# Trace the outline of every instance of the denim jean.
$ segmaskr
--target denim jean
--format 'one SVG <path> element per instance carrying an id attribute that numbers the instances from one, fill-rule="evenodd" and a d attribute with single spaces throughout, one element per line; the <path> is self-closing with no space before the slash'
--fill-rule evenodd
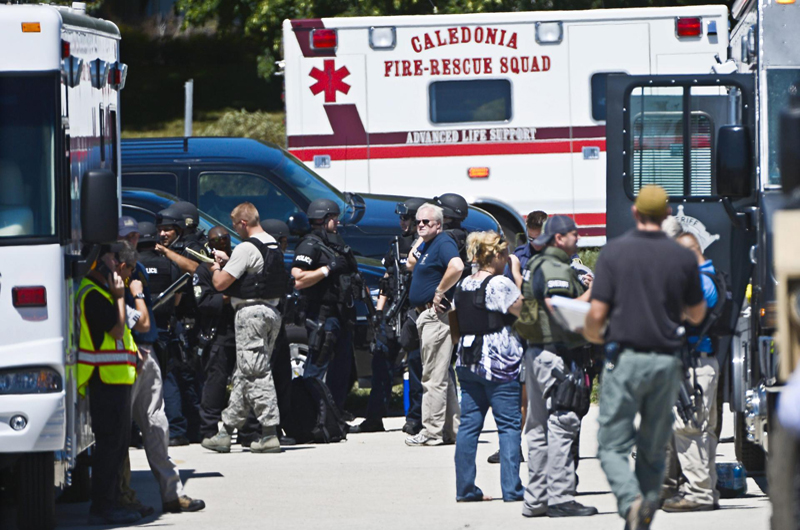
<path id="1" fill-rule="evenodd" d="M 476 467 L 476 455 L 479 436 L 482 430 L 486 414 L 490 406 L 496 423 L 499 435 L 501 472 L 501 487 L 504 502 L 523 500 L 524 489 L 519 476 L 521 432 L 521 387 L 519 381 L 515 380 L 508 382 L 493 382 L 480 377 L 463 367 L 456 369 L 461 388 L 461 423 L 457 434 L 455 456 L 457 501 L 482 500 L 483 492 L 475 485 Z"/>

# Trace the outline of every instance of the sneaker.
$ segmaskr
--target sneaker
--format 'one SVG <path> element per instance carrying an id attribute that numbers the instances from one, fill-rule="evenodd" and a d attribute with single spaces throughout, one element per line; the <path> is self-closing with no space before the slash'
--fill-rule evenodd
<path id="1" fill-rule="evenodd" d="M 268 435 L 262 437 L 258 440 L 251 443 L 250 447 L 250 451 L 254 453 L 281 453 L 281 447 L 279 439 L 277 435 Z"/>
<path id="2" fill-rule="evenodd" d="M 385 432 L 385 428 L 381 419 L 374 420 L 370 419 L 366 419 L 358 425 L 353 425 L 349 426 L 349 433 L 362 433 Z"/>
<path id="3" fill-rule="evenodd" d="M 595 507 L 585 506 L 575 501 L 571 501 L 567 502 L 548 506 L 546 513 L 548 517 L 578 517 L 595 515 L 599 512 Z"/>
<path id="4" fill-rule="evenodd" d="M 499 464 L 500 460 L 499 449 L 498 450 L 487 458 L 487 462 L 491 464 Z"/>
<path id="5" fill-rule="evenodd" d="M 90 512 L 88 523 L 90 525 L 128 525 L 138 522 L 142 517 L 138 512 L 120 507 L 116 507 L 107 509 L 101 512 L 95 513 Z"/>
<path id="6" fill-rule="evenodd" d="M 650 501 L 644 501 L 641 496 L 637 496 L 628 511 L 626 517 L 626 521 L 625 530 L 649 530 L 651 524 L 657 508 L 657 503 Z"/>
<path id="7" fill-rule="evenodd" d="M 212 437 L 204 439 L 201 443 L 201 447 L 221 453 L 229 453 L 231 446 L 231 436 L 224 430 L 222 430 Z"/>
<path id="8" fill-rule="evenodd" d="M 193 512 L 201 510 L 206 507 L 204 501 L 197 499 L 193 499 L 185 495 L 184 495 L 176 499 L 163 503 L 162 508 L 163 513 L 170 513 Z"/>
<path id="9" fill-rule="evenodd" d="M 422 427 L 420 423 L 413 421 L 409 420 L 403 425 L 402 432 L 406 433 L 412 436 L 416 435 L 421 431 Z"/>
<path id="10" fill-rule="evenodd" d="M 414 447 L 415 446 L 437 446 L 442 445 L 446 442 L 440 438 L 430 437 L 425 433 L 421 432 L 416 435 L 407 437 L 405 441 L 406 445 Z"/>
<path id="11" fill-rule="evenodd" d="M 297 443 L 296 439 L 288 436 L 279 436 L 279 441 L 281 446 L 293 446 L 297 444 Z"/>
<path id="12" fill-rule="evenodd" d="M 703 504 L 692 501 L 681 495 L 677 495 L 669 499 L 665 500 L 662 506 L 662 510 L 669 513 L 679 512 L 714 511 L 714 504 Z"/>

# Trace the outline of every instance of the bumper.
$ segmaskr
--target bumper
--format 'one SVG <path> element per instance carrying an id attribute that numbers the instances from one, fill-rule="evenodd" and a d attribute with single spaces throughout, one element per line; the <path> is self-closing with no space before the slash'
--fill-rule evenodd
<path id="1" fill-rule="evenodd" d="M 66 431 L 66 423 L 65 392 L 48 394 L 10 395 L 0 396 L 0 453 L 18 453 L 52 451 L 64 450 Z M 16 431 L 11 428 L 10 421 L 15 415 L 21 415 L 26 418 L 27 424 L 23 430 Z"/>

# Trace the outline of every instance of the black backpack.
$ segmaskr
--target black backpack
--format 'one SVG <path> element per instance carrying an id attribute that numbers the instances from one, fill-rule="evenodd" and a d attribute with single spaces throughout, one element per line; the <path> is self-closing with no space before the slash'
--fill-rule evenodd
<path id="1" fill-rule="evenodd" d="M 348 425 L 344 420 L 326 384 L 318 379 L 298 377 L 291 381 L 291 416 L 283 426 L 287 435 L 293 438 L 299 443 L 331 443 L 345 440 L 348 430 Z"/>
<path id="2" fill-rule="evenodd" d="M 264 300 L 282 298 L 292 290 L 293 280 L 286 268 L 284 260 L 284 255 L 276 243 L 264 243 L 253 237 L 245 241 L 252 244 L 260 251 L 264 262 L 262 273 L 256 274 L 246 273 L 224 293 L 244 299 L 260 299 Z"/>
<path id="3" fill-rule="evenodd" d="M 717 302 L 708 312 L 705 319 L 699 328 L 697 345 L 699 345 L 704 337 L 710 337 L 716 357 L 720 359 L 726 355 L 730 337 L 735 333 L 738 317 L 733 298 L 729 276 L 724 271 L 716 270 L 715 275 L 704 271 L 700 273 L 713 281 L 717 294 Z"/>

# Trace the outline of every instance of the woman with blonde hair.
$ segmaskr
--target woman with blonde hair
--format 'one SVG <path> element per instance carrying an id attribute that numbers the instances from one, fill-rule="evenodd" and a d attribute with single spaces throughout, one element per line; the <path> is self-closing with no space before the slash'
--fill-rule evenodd
<path id="1" fill-rule="evenodd" d="M 461 424 L 457 435 L 455 455 L 457 502 L 489 500 L 475 484 L 477 444 L 487 412 L 490 406 L 498 428 L 500 444 L 501 484 L 503 501 L 522 501 L 524 490 L 519 477 L 521 432 L 520 397 L 521 388 L 519 378 L 523 348 L 510 326 L 520 313 L 522 302 L 521 293 L 513 281 L 502 275 L 509 259 L 507 242 L 494 231 L 470 233 L 467 240 L 468 259 L 477 265 L 477 272 L 459 282 L 454 298 L 460 337 L 458 342 L 456 370 L 461 387 Z"/>

